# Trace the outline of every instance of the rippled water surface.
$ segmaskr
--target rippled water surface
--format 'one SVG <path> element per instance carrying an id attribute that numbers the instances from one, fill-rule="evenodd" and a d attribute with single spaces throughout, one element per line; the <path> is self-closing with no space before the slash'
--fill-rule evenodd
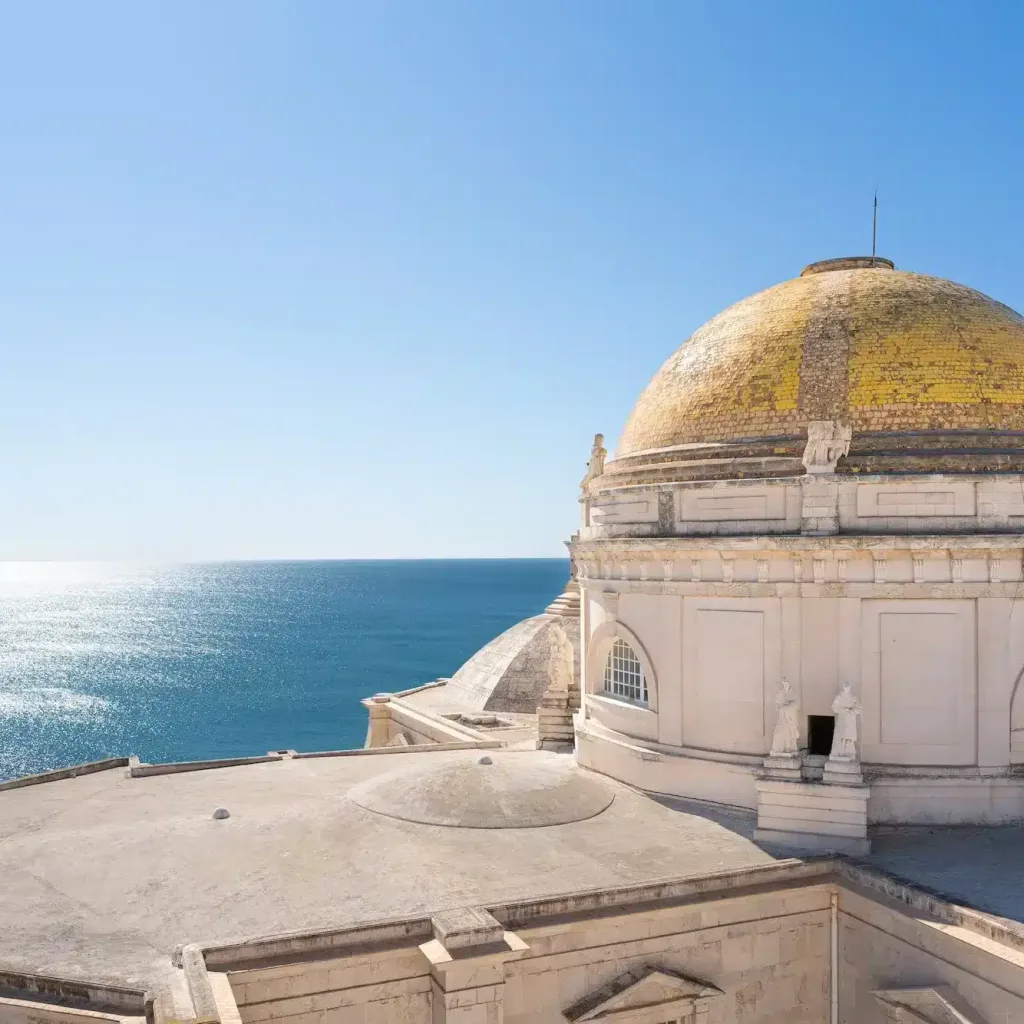
<path id="1" fill-rule="evenodd" d="M 0 779 L 113 755 L 137 754 L 148 762 L 260 754 L 277 747 L 310 750 L 361 746 L 365 735 L 365 712 L 358 700 L 372 692 L 406 688 L 451 673 L 483 643 L 518 620 L 539 612 L 560 591 L 568 572 L 564 560 L 486 560 L 468 561 L 238 563 L 150 567 L 73 563 L 0 563 Z"/>

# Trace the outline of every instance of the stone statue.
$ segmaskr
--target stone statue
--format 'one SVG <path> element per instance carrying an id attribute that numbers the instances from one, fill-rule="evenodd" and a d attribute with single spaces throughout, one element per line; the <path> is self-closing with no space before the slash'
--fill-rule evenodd
<path id="1" fill-rule="evenodd" d="M 849 682 L 846 682 L 832 704 L 832 709 L 836 717 L 830 761 L 852 762 L 857 760 L 857 718 L 862 710 L 860 702 L 852 694 Z"/>
<path id="2" fill-rule="evenodd" d="M 852 427 L 831 421 L 813 421 L 808 424 L 808 439 L 802 459 L 805 469 L 811 474 L 834 473 L 839 458 L 848 455 L 852 437 Z"/>
<path id="3" fill-rule="evenodd" d="M 570 584 L 578 579 L 579 572 L 579 568 L 573 552 L 573 542 L 578 540 L 579 536 L 578 532 L 571 537 L 569 541 L 564 541 L 565 545 L 569 552 L 570 568 Z"/>
<path id="4" fill-rule="evenodd" d="M 585 494 L 588 489 L 590 482 L 603 474 L 605 461 L 608 454 L 607 450 L 603 447 L 603 435 L 599 433 L 595 435 L 590 458 L 587 468 L 587 472 L 580 485 Z"/>
<path id="5" fill-rule="evenodd" d="M 570 691 L 574 684 L 574 654 L 571 642 L 561 625 L 555 624 L 550 629 L 550 654 L 548 664 L 548 686 L 537 709 L 538 723 L 538 749 L 571 749 L 574 739 L 573 711 L 570 700 Z"/>
<path id="6" fill-rule="evenodd" d="M 572 645 L 565 631 L 561 626 L 556 624 L 550 629 L 550 653 L 548 665 L 548 691 L 567 694 L 574 683 L 574 654 Z"/>
<path id="7" fill-rule="evenodd" d="M 771 758 L 793 756 L 799 754 L 799 705 L 789 680 L 783 677 L 775 701 L 777 712 L 777 718 L 771 743 L 770 754 Z"/>
<path id="8" fill-rule="evenodd" d="M 852 439 L 852 427 L 848 425 L 844 426 L 837 422 L 828 449 L 828 459 L 833 468 L 840 458 L 848 455 Z"/>

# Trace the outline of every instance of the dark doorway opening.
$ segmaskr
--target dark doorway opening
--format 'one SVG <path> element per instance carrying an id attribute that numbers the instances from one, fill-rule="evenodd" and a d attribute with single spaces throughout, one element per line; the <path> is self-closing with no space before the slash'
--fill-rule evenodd
<path id="1" fill-rule="evenodd" d="M 831 751 L 835 722 L 835 716 L 808 715 L 808 754 L 814 755 L 828 756 Z"/>

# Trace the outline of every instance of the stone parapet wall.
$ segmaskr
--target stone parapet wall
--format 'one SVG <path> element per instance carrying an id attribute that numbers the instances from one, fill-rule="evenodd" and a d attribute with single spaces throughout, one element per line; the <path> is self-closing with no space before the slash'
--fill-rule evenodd
<path id="1" fill-rule="evenodd" d="M 916 475 L 815 475 L 789 479 L 716 480 L 700 483 L 652 485 L 593 490 L 585 502 L 585 520 L 579 536 L 582 543 L 631 537 L 802 535 L 942 533 L 1024 533 L 1024 477 L 1019 473 L 976 475 L 931 473 Z"/>
<path id="2" fill-rule="evenodd" d="M 175 1020 L 209 1024 L 496 1024 L 548 1024 L 592 1020 L 618 1024 L 663 1024 L 674 1019 L 706 1024 L 890 1024 L 893 1006 L 939 1007 L 923 1020 L 1008 1021 L 1024 1020 L 1024 926 L 966 908 L 877 871 L 839 859 L 783 860 L 756 867 L 478 906 L 453 907 L 436 913 L 305 933 L 240 937 L 238 942 L 181 947 L 174 958 L 192 1006 L 177 1008 Z M 17 995 L 0 991 L 0 1022 L 8 1024 L 171 1024 L 166 1012 L 142 992 L 17 975 Z"/>
<path id="3" fill-rule="evenodd" d="M 681 1018 L 707 1024 L 824 1024 L 829 1020 L 885 1024 L 887 999 L 930 998 L 973 1009 L 985 1020 L 1017 1020 L 1024 1011 L 1024 930 L 954 905 L 869 869 L 823 858 L 616 889 L 585 891 L 518 903 L 448 911 L 429 917 L 366 925 L 342 931 L 253 940 L 204 950 L 211 980 L 227 977 L 241 1024 L 274 1020 L 298 1024 L 358 1024 L 527 1023 L 598 1019 L 649 1024 Z"/>
<path id="4" fill-rule="evenodd" d="M 934 1019 L 978 1021 L 1024 1021 L 1024 961 L 1018 949 L 1001 947 L 982 936 L 905 910 L 852 888 L 843 887 L 839 889 L 837 931 L 838 999 L 845 1020 L 859 1024 L 891 1024 L 886 1005 L 875 993 L 899 990 L 902 978 L 907 989 L 949 989 L 947 997 L 964 1016 L 938 1017 Z"/>

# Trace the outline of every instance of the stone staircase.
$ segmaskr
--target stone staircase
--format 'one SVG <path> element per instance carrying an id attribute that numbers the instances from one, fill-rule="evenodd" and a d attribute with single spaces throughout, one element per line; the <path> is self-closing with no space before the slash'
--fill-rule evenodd
<path id="1" fill-rule="evenodd" d="M 578 583 L 574 580 L 570 580 L 562 592 L 545 610 L 546 614 L 568 617 L 578 618 L 580 614 L 580 592 Z"/>

